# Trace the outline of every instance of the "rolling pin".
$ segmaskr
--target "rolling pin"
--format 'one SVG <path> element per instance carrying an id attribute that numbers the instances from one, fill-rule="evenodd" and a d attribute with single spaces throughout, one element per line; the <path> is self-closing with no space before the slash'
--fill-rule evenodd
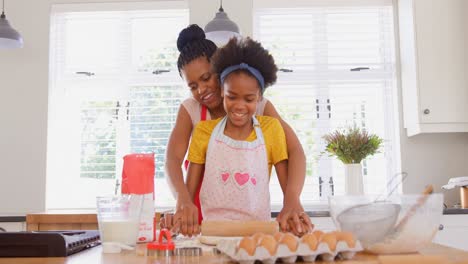
<path id="1" fill-rule="evenodd" d="M 278 222 L 274 221 L 203 221 L 201 227 L 201 236 L 213 236 L 234 237 L 249 236 L 259 232 L 267 234 L 274 234 L 279 231 L 279 227 Z"/>

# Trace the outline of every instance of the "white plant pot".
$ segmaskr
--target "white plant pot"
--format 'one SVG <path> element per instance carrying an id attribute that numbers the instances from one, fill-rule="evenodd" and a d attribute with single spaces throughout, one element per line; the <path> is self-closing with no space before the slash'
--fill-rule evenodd
<path id="1" fill-rule="evenodd" d="M 346 195 L 363 195 L 364 193 L 363 181 L 362 170 L 362 166 L 359 162 L 358 164 L 344 164 L 345 168 L 345 189 Z"/>

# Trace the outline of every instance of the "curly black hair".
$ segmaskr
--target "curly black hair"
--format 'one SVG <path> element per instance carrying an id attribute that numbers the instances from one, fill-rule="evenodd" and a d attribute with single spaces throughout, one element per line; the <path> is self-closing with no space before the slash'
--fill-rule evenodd
<path id="1" fill-rule="evenodd" d="M 180 52 L 177 63 L 179 74 L 181 74 L 181 70 L 185 65 L 198 58 L 204 56 L 209 61 L 217 49 L 216 44 L 210 40 L 206 39 L 204 31 L 197 24 L 192 24 L 182 30 L 179 34 L 177 41 L 177 47 Z"/>
<path id="2" fill-rule="evenodd" d="M 243 39 L 231 38 L 230 40 L 226 45 L 218 49 L 211 59 L 212 67 L 212 71 L 220 76 L 224 69 L 230 66 L 245 63 L 259 71 L 264 78 L 265 88 L 272 85 L 276 82 L 278 69 L 271 54 L 258 42 L 248 37 Z M 243 71 L 255 78 L 250 72 L 244 69 L 240 69 L 237 71 Z"/>

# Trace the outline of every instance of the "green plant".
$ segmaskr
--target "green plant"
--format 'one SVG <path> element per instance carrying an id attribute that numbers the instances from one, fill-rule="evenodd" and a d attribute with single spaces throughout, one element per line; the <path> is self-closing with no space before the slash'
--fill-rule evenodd
<path id="1" fill-rule="evenodd" d="M 359 163 L 368 156 L 376 154 L 384 141 L 381 138 L 374 134 L 369 135 L 367 131 L 355 126 L 343 129 L 339 129 L 323 136 L 323 137 L 327 144 L 326 149 L 330 156 L 334 156 L 346 164 Z"/>

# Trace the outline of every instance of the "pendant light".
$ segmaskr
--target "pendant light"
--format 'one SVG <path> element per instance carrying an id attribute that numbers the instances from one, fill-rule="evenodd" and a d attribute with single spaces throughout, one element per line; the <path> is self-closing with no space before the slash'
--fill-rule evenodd
<path id="1" fill-rule="evenodd" d="M 240 33 L 239 28 L 233 21 L 229 19 L 222 6 L 222 0 L 220 0 L 220 7 L 214 18 L 205 26 L 204 30 L 207 38 L 214 42 L 218 47 L 225 45 L 229 40 L 230 38 L 235 37 L 241 37 Z"/>
<path id="2" fill-rule="evenodd" d="M 21 36 L 16 30 L 12 28 L 10 24 L 6 18 L 4 11 L 4 0 L 2 2 L 2 12 L 0 16 L 0 49 L 6 49 L 19 48 L 23 47 L 23 40 Z"/>

